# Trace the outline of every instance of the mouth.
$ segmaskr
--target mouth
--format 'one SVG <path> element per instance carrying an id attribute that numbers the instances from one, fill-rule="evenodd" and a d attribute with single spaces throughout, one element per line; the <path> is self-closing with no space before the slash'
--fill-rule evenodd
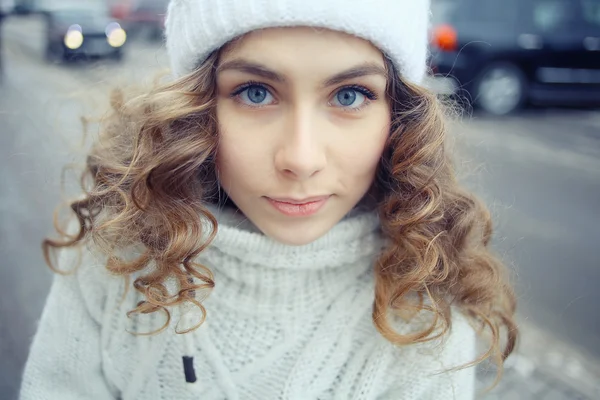
<path id="1" fill-rule="evenodd" d="M 315 214 L 327 203 L 331 196 L 332 195 L 321 196 L 302 199 L 280 198 L 274 198 L 266 197 L 269 203 L 278 211 L 285 215 L 293 217 L 303 217 Z"/>

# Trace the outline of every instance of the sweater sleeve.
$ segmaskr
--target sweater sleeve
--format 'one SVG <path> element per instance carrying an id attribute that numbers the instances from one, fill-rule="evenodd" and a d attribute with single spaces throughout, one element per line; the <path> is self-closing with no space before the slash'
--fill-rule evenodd
<path id="1" fill-rule="evenodd" d="M 54 400 L 115 399 L 118 395 L 109 388 L 102 371 L 101 328 L 103 305 L 106 294 L 105 286 L 109 275 L 100 273 L 100 265 L 90 265 L 90 251 L 84 247 L 81 265 L 75 273 L 65 276 L 55 275 L 30 352 L 24 373 L 20 396 L 20 400 Z M 59 262 L 60 268 L 69 268 L 77 258 L 77 250 L 70 249 L 61 251 Z"/>
<path id="2" fill-rule="evenodd" d="M 442 342 L 430 347 L 425 344 L 425 350 L 418 350 L 411 354 L 411 358 L 417 357 L 410 362 L 415 368 L 406 369 L 406 359 L 399 363 L 404 366 L 390 371 L 387 382 L 397 382 L 401 384 L 391 383 L 388 390 L 377 400 L 436 400 L 440 399 L 457 400 L 474 400 L 476 396 L 476 367 L 472 366 L 460 369 L 456 368 L 474 362 L 479 356 L 477 352 L 477 334 L 466 318 L 460 312 L 456 311 L 453 316 L 452 329 Z M 409 379 L 405 378 L 407 373 L 412 375 Z"/>

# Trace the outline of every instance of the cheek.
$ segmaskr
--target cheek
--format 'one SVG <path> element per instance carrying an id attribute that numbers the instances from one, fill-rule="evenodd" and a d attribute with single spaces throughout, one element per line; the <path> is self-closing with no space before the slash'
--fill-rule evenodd
<path id="1" fill-rule="evenodd" d="M 252 178 L 251 169 L 243 167 L 249 165 L 256 165 L 253 157 L 257 154 L 251 151 L 236 139 L 236 135 L 233 135 L 232 132 L 221 128 L 219 133 L 220 137 L 217 153 L 217 166 L 222 186 L 229 187 L 238 182 L 248 182 Z"/>
<path id="2" fill-rule="evenodd" d="M 389 133 L 390 125 L 389 120 L 389 116 L 385 116 L 361 128 L 371 133 L 367 135 L 356 135 L 353 140 L 345 142 L 338 157 L 338 163 L 341 171 L 345 171 L 347 179 L 356 181 L 361 180 L 371 180 L 379 164 Z"/>
<path id="3" fill-rule="evenodd" d="M 268 159 L 265 146 L 261 146 L 259 140 L 254 140 L 256 135 L 247 127 L 240 123 L 240 119 L 235 117 L 226 109 L 218 109 L 217 116 L 219 123 L 219 140 L 216 163 L 221 183 L 224 188 L 239 187 L 252 187 L 259 176 L 265 176 L 266 171 L 264 161 Z M 253 168 L 247 168 L 250 164 Z"/>

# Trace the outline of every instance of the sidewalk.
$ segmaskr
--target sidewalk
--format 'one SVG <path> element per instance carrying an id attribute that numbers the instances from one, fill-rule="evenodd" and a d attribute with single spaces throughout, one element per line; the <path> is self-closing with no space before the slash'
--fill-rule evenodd
<path id="1" fill-rule="evenodd" d="M 600 362 L 585 354 L 581 351 L 553 338 L 548 332 L 544 332 L 529 323 L 520 323 L 521 336 L 517 351 L 507 360 L 503 377 L 499 385 L 487 394 L 480 396 L 481 400 L 593 400 L 600 399 Z M 485 391 L 493 382 L 495 378 L 495 372 L 492 368 L 487 373 L 485 363 L 478 368 L 477 378 L 480 392 Z"/>

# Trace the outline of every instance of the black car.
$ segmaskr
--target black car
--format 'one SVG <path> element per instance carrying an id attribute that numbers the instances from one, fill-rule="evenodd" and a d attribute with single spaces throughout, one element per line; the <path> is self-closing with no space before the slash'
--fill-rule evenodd
<path id="1" fill-rule="evenodd" d="M 111 19 L 106 11 L 96 8 L 65 8 L 45 11 L 47 30 L 46 58 L 50 61 L 95 57 L 107 57 L 118 60 L 122 58 L 123 50 L 127 37 L 125 30 L 116 22 Z"/>
<path id="2" fill-rule="evenodd" d="M 457 91 L 477 106 L 492 114 L 501 115 L 515 111 L 528 102 L 557 103 L 567 105 L 600 105 L 600 0 L 433 0 L 433 24 L 431 34 L 431 48 L 430 66 L 434 77 L 433 86 L 443 92 L 452 93 Z"/>

